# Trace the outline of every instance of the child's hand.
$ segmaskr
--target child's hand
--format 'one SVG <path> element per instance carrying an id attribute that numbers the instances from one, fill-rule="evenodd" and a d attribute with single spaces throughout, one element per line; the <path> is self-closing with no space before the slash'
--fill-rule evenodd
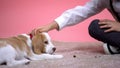
<path id="1" fill-rule="evenodd" d="M 44 26 L 39 27 L 35 29 L 35 35 L 37 31 L 38 32 L 40 33 L 43 32 L 47 32 L 54 29 L 58 30 L 59 28 L 58 24 L 54 21 Z"/>
<path id="2" fill-rule="evenodd" d="M 115 31 L 120 32 L 120 23 L 115 21 L 104 19 L 106 20 L 102 20 L 99 22 L 100 28 L 108 28 L 103 32 L 108 32 Z"/>

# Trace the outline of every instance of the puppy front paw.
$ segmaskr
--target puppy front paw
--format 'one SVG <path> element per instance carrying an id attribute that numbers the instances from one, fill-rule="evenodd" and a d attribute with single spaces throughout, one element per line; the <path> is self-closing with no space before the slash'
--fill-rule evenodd
<path id="1" fill-rule="evenodd" d="M 59 59 L 64 57 L 62 56 L 64 55 L 54 55 L 54 57 Z"/>
<path id="2" fill-rule="evenodd" d="M 30 60 L 26 60 L 25 65 L 26 65 L 30 64 Z"/>

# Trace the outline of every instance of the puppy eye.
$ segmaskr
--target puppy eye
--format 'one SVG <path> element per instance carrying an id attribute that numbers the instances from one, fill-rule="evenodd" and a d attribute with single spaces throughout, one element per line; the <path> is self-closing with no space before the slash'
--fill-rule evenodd
<path id="1" fill-rule="evenodd" d="M 48 41 L 43 42 L 46 44 L 48 44 Z"/>

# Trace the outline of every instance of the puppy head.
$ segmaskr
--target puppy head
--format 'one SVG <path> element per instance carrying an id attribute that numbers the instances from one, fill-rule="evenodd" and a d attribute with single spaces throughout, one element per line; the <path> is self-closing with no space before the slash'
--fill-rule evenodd
<path id="1" fill-rule="evenodd" d="M 50 36 L 49 37 L 48 33 L 44 32 L 41 33 L 37 32 L 37 33 L 33 35 L 32 40 L 32 44 L 33 52 L 36 54 L 46 53 L 50 54 L 54 53 L 54 52 L 56 49 L 52 43 Z"/>

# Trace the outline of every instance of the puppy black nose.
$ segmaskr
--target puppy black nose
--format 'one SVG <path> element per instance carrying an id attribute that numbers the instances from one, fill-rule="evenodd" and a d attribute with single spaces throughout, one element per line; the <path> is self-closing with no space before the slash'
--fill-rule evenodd
<path id="1" fill-rule="evenodd" d="M 55 51 L 57 49 L 55 47 L 51 50 Z"/>

